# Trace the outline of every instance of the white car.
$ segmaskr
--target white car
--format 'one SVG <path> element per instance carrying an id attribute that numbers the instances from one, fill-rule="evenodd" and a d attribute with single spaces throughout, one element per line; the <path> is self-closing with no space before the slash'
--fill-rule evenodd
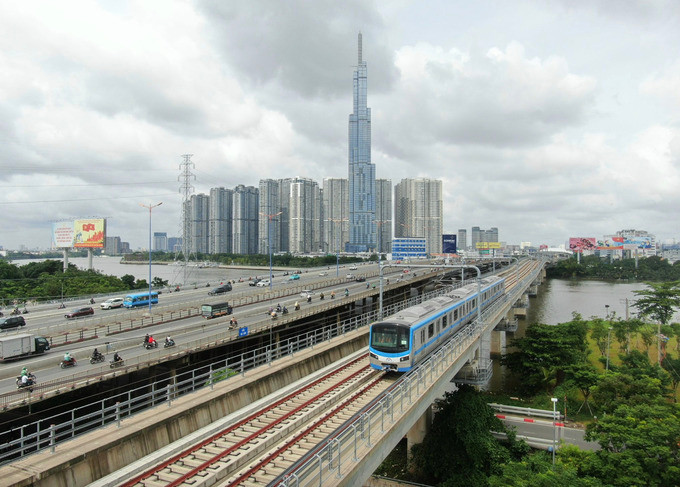
<path id="1" fill-rule="evenodd" d="M 101 309 L 108 309 L 119 308 L 123 306 L 123 298 L 110 298 L 100 304 Z"/>
<path id="2" fill-rule="evenodd" d="M 356 276 L 352 274 L 347 274 L 346 277 L 347 280 L 355 280 L 356 278 Z"/>
<path id="3" fill-rule="evenodd" d="M 328 272 L 326 271 L 322 271 L 324 272 L 320 272 L 319 275 L 320 276 L 328 276 Z"/>
<path id="4" fill-rule="evenodd" d="M 359 268 L 355 265 L 351 265 L 349 268 L 349 270 L 356 270 Z"/>
<path id="5" fill-rule="evenodd" d="M 256 285 L 258 287 L 268 287 L 270 284 L 270 280 L 268 279 L 262 279 L 264 280 L 260 280 Z"/>

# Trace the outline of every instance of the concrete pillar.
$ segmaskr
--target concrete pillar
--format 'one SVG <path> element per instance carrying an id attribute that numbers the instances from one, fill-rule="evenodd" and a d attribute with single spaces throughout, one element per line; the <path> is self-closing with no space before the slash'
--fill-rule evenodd
<path id="1" fill-rule="evenodd" d="M 89 248 L 87 249 L 88 253 L 88 270 L 93 270 L 93 252 L 91 248 Z"/>
<path id="2" fill-rule="evenodd" d="M 65 272 L 67 271 L 69 262 L 68 261 L 68 249 L 64 248 L 66 249 L 63 249 L 63 271 Z"/>
<path id="3" fill-rule="evenodd" d="M 433 416 L 432 407 L 431 404 L 418 420 L 417 420 L 408 432 L 406 436 L 407 440 L 407 457 L 409 464 L 412 457 L 411 449 L 413 445 L 422 443 L 428 431 L 429 431 Z"/>

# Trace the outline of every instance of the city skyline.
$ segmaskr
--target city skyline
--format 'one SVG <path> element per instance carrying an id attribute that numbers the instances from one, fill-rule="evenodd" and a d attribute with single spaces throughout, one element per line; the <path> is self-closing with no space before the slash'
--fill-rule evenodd
<path id="1" fill-rule="evenodd" d="M 164 203 L 153 214 L 153 227 L 180 237 L 182 204 L 179 178 L 182 154 L 193 154 L 196 194 L 218 187 L 257 187 L 259 179 L 308 178 L 317 181 L 348 176 L 348 113 L 352 113 L 352 71 L 357 70 L 357 32 L 363 36 L 363 58 L 370 66 L 371 161 L 377 179 L 429 178 L 443 180 L 443 233 L 497 226 L 504 242 L 562 245 L 571 237 L 601 237 L 625 228 L 645 229 L 661 242 L 679 238 L 677 221 L 680 175 L 680 54 L 673 48 L 680 40 L 680 4 L 667 0 L 643 2 L 491 1 L 459 4 L 436 0 L 427 3 L 329 2 L 158 2 L 73 0 L 78 17 L 48 1 L 0 4 L 0 26 L 8 35 L 0 39 L 3 157 L 0 166 L 0 245 L 7 249 L 49 247 L 52 221 L 107 216 L 107 234 L 121 236 L 136 249 L 148 242 L 148 214 L 139 204 Z"/>

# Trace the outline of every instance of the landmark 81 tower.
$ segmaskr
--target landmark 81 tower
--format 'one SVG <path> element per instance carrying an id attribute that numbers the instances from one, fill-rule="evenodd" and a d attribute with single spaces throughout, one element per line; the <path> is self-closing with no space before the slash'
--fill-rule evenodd
<path id="1" fill-rule="evenodd" d="M 367 68 L 366 63 L 362 58 L 362 36 L 359 32 L 358 39 L 358 64 L 353 76 L 353 113 L 349 115 L 349 224 L 349 241 L 345 249 L 348 252 L 365 252 L 375 248 L 376 231 L 375 226 L 375 166 L 371 162 L 371 112 L 367 105 Z"/>

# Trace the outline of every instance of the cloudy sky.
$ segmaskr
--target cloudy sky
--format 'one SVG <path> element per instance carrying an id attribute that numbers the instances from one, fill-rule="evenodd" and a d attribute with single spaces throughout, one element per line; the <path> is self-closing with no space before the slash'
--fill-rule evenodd
<path id="1" fill-rule="evenodd" d="M 220 186 L 257 185 L 261 178 L 308 177 L 320 182 L 325 177 L 347 177 L 347 121 L 352 108 L 352 74 L 357 58 L 357 33 L 362 31 L 364 57 L 368 65 L 368 104 L 372 111 L 372 158 L 378 178 L 437 178 L 443 180 L 446 233 L 474 226 L 499 228 L 500 241 L 560 245 L 573 236 L 598 237 L 631 228 L 647 230 L 662 240 L 680 238 L 680 3 L 675 0 L 500 0 L 452 1 L 282 0 L 178 1 L 68 0 L 35 2 L 0 1 L 0 244 L 6 248 L 48 248 L 52 220 L 93 216 L 108 217 L 108 233 L 129 241 L 134 249 L 148 243 L 148 211 L 139 205 L 164 202 L 153 214 L 153 230 L 179 236 L 181 199 L 179 177 L 182 154 L 193 154 L 196 193 Z"/>

